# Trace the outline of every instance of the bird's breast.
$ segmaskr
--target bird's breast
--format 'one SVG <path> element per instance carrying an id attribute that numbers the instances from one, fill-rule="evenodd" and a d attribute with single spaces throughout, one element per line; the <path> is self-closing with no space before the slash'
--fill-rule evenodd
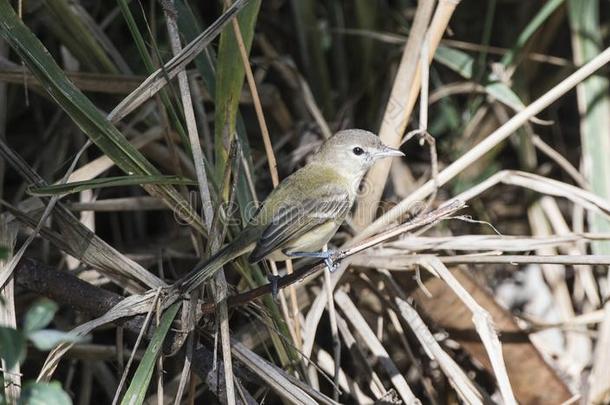
<path id="1" fill-rule="evenodd" d="M 276 261 L 285 260 L 288 258 L 282 251 L 289 253 L 294 252 L 316 252 L 321 251 L 323 247 L 332 237 L 336 232 L 340 224 L 333 220 L 331 220 L 312 229 L 304 235 L 292 240 L 288 241 L 281 251 L 277 250 L 267 257 Z"/>

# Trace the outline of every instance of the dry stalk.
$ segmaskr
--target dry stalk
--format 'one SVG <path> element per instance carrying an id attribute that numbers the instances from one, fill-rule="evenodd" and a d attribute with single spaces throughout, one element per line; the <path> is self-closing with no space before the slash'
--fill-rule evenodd
<path id="1" fill-rule="evenodd" d="M 204 158 L 200 142 L 187 73 L 183 68 L 178 71 L 178 80 L 182 104 L 186 122 L 188 135 L 193 155 L 193 161 L 195 166 L 206 227 L 209 235 L 211 234 L 214 217 L 206 171 L 204 164 Z M 227 285 L 222 269 L 215 274 L 215 289 L 221 335 L 221 341 L 223 356 L 223 362 L 226 392 L 228 405 L 232 405 L 236 403 L 230 344 L 230 335 L 228 321 L 228 311 L 226 303 Z M 165 19 L 174 56 L 179 55 L 182 49 L 173 1 L 164 4 Z M 189 380 L 190 362 L 186 361 L 184 365 L 176 398 L 176 402 L 181 398 L 186 384 Z M 187 317 L 192 319 L 188 314 L 194 313 L 192 307 L 197 301 L 190 301 L 188 306 L 182 308 Z M 212 252 L 217 249 L 221 242 L 218 238 L 213 238 L 211 245 Z"/>
<path id="2" fill-rule="evenodd" d="M 428 27 L 434 4 L 433 0 L 418 1 L 418 5 L 408 41 L 403 52 L 402 56 L 386 108 L 379 133 L 381 140 L 386 144 L 393 147 L 398 147 L 413 107 L 409 108 L 409 99 L 405 99 L 405 95 L 411 95 L 411 88 L 415 87 L 415 97 L 419 89 L 419 83 L 415 82 L 416 72 L 419 68 L 420 52 Z M 366 176 L 365 180 L 372 188 L 358 200 L 354 216 L 354 224 L 358 230 L 370 223 L 374 218 L 389 171 L 391 161 L 383 160 L 375 165 Z M 429 52 L 433 54 L 435 48 L 430 47 Z"/>
<path id="3" fill-rule="evenodd" d="M 453 163 L 438 174 L 437 178 L 438 186 L 442 186 L 457 176 L 465 169 L 478 160 L 494 147 L 503 141 L 515 131 L 551 104 L 610 61 L 610 47 L 597 56 L 515 115 L 503 125 Z M 406 213 L 415 202 L 423 200 L 434 192 L 435 184 L 431 179 L 370 225 L 357 236 L 355 240 L 360 240 L 379 231 Z"/>
<path id="4" fill-rule="evenodd" d="M 459 282 L 441 261 L 434 257 L 429 257 L 422 260 L 418 263 L 444 280 L 469 309 L 473 314 L 473 322 L 486 350 L 492 365 L 504 403 L 510 405 L 517 404 L 508 376 L 502 353 L 502 348 L 497 333 L 494 328 L 490 314 L 474 300 L 472 296 L 465 290 Z"/>
<path id="5" fill-rule="evenodd" d="M 349 321 L 357 331 L 379 363 L 386 371 L 403 401 L 407 404 L 416 404 L 421 403 L 415 396 L 402 375 L 379 340 L 362 315 L 345 292 L 339 290 L 334 293 L 335 300 Z"/>

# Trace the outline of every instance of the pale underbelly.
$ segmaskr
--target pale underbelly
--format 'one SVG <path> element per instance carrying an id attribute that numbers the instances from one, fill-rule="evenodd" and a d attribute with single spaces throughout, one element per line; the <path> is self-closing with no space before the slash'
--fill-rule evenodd
<path id="1" fill-rule="evenodd" d="M 289 259 L 282 251 L 286 251 L 287 253 L 296 252 L 316 252 L 321 251 L 323 247 L 332 237 L 336 232 L 339 226 L 335 221 L 330 221 L 315 228 L 306 234 L 290 242 L 280 250 L 278 249 L 267 256 L 269 259 L 277 261 Z"/>

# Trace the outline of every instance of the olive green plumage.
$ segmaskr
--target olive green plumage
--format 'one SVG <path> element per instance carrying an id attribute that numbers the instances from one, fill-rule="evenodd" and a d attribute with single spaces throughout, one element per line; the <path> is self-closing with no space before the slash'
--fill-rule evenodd
<path id="1" fill-rule="evenodd" d="M 368 169 L 380 158 L 392 156 L 403 156 L 401 152 L 384 145 L 377 136 L 367 131 L 353 129 L 339 132 L 324 143 L 308 164 L 283 180 L 263 202 L 261 206 L 246 228 L 229 244 L 206 262 L 189 273 L 174 285 L 184 292 L 188 292 L 206 280 L 226 263 L 250 251 L 249 261 L 254 263 L 266 258 L 274 260 L 285 260 L 293 252 L 318 252 L 330 240 L 347 216 L 354 202 L 360 182 Z"/>

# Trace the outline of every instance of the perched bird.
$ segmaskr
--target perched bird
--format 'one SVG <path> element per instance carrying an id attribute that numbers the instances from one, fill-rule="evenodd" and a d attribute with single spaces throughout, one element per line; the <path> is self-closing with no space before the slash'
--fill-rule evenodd
<path id="1" fill-rule="evenodd" d="M 251 252 L 248 258 L 251 263 L 255 263 L 265 258 L 276 260 L 284 260 L 297 257 L 316 257 L 324 259 L 331 272 L 334 265 L 330 259 L 333 252 L 321 252 L 322 247 L 330 240 L 347 216 L 353 205 L 362 179 L 369 168 L 379 159 L 394 156 L 405 156 L 402 152 L 384 145 L 376 135 L 368 131 L 356 129 L 341 130 L 326 141 L 314 155 L 309 163 L 286 178 L 274 189 L 264 201 L 250 222 L 234 240 L 205 262 L 197 267 L 174 284 L 182 293 L 189 292 L 209 278 L 226 263 L 244 254 Z"/>

